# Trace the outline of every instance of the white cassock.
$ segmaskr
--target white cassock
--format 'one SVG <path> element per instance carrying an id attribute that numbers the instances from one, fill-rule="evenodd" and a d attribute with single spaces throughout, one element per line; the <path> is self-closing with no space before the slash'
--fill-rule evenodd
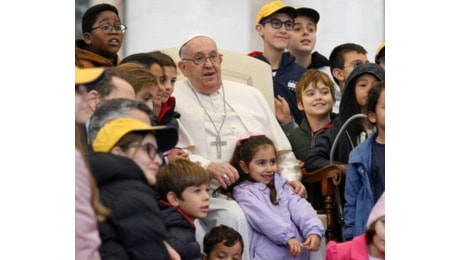
<path id="1" fill-rule="evenodd" d="M 185 81 L 176 82 L 173 95 L 176 99 L 176 111 L 180 113 L 179 124 L 179 139 L 176 146 L 185 149 L 190 155 L 190 160 L 198 163 L 205 168 L 212 162 L 230 162 L 236 143 L 237 138 L 242 134 L 251 131 L 263 132 L 274 141 L 279 157 L 278 168 L 281 174 L 289 180 L 300 180 L 301 176 L 297 161 L 287 138 L 262 94 L 258 89 L 241 83 L 223 80 L 226 105 L 224 109 L 224 93 L 221 87 L 217 92 L 210 95 L 205 95 L 195 91 L 196 97 L 189 85 Z M 226 196 L 220 194 L 211 198 L 211 205 L 206 219 L 195 221 L 196 227 L 196 238 L 202 248 L 204 234 L 210 229 L 217 225 L 223 224 L 234 228 L 241 233 L 245 245 L 243 259 L 249 259 L 249 243 L 252 231 L 239 205 L 234 200 L 227 200 Z M 217 157 L 217 148 L 215 144 L 217 133 L 223 121 L 222 127 L 219 133 L 222 141 L 227 143 L 221 147 L 222 158 Z M 211 185 L 211 192 L 220 185 L 212 178 Z"/>

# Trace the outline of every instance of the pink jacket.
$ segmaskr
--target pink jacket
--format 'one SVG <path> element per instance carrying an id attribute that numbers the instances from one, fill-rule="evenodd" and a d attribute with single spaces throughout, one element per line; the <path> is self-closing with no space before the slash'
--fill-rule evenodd
<path id="1" fill-rule="evenodd" d="M 97 222 L 94 210 L 91 205 L 91 193 L 90 174 L 83 160 L 80 152 L 76 148 L 75 153 L 75 260 L 100 260 L 100 256 L 98 251 L 101 243 L 97 227 Z"/>
<path id="2" fill-rule="evenodd" d="M 364 233 L 352 239 L 354 240 L 341 243 L 337 243 L 336 241 L 332 241 L 328 242 L 326 250 L 326 260 L 365 260 L 369 259 L 369 255 L 366 242 L 366 234 Z"/>

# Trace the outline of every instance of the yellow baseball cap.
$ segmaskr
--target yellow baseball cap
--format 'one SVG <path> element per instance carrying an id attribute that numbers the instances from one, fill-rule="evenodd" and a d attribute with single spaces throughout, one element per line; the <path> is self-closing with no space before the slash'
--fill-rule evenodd
<path id="1" fill-rule="evenodd" d="M 297 12 L 295 8 L 290 6 L 279 0 L 273 0 L 267 4 L 263 6 L 262 6 L 257 15 L 256 24 L 259 24 L 263 18 L 267 17 L 275 13 L 276 12 L 284 12 L 288 14 L 293 18 L 297 17 Z"/>
<path id="2" fill-rule="evenodd" d="M 95 152 L 108 152 L 127 134 L 131 132 L 151 132 L 155 135 L 158 145 L 159 150 L 164 151 L 168 151 L 176 145 L 178 140 L 178 135 L 177 130 L 174 126 L 166 125 L 150 126 L 138 120 L 130 118 L 117 118 L 107 122 L 98 132 L 92 145 Z"/>
<path id="3" fill-rule="evenodd" d="M 86 84 L 93 82 L 100 78 L 103 74 L 104 70 L 104 67 L 88 68 L 80 68 L 76 66 L 75 67 L 75 85 Z"/>

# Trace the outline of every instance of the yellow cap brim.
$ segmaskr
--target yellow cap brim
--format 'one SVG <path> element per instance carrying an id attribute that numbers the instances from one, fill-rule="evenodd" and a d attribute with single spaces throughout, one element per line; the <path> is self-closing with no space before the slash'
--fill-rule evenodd
<path id="1" fill-rule="evenodd" d="M 75 67 L 75 85 L 86 84 L 90 83 L 96 80 L 102 75 L 104 71 L 104 67 L 92 68 L 83 68 Z"/>

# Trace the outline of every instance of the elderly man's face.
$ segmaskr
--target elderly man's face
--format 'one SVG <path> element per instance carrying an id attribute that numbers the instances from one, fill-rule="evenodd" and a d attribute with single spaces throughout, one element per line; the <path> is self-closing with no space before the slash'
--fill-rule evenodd
<path id="1" fill-rule="evenodd" d="M 216 91 L 222 85 L 221 71 L 222 57 L 218 52 L 217 47 L 212 39 L 200 36 L 189 41 L 184 48 L 183 60 L 179 62 L 179 67 L 184 75 L 188 78 L 193 86 L 199 91 L 203 93 L 211 93 Z"/>

